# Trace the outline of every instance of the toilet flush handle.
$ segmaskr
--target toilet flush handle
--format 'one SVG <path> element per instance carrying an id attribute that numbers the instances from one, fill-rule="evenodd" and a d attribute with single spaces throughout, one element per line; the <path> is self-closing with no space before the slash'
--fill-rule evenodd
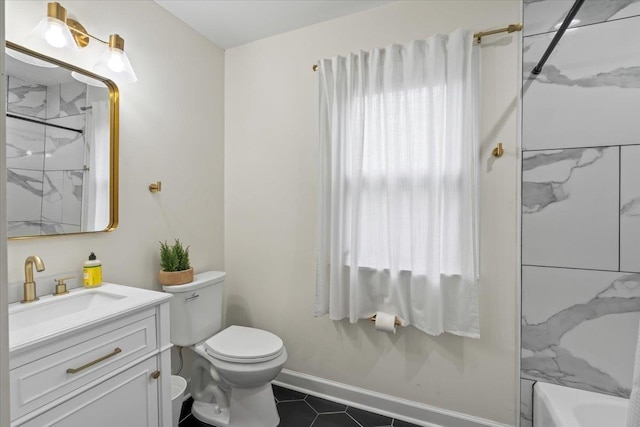
<path id="1" fill-rule="evenodd" d="M 188 301 L 196 299 L 200 296 L 199 294 L 194 292 L 192 295 L 192 296 L 186 298 L 185 301 Z"/>

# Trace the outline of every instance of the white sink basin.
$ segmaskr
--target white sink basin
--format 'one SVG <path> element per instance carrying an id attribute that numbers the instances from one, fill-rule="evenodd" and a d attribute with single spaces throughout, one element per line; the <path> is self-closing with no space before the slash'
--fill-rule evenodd
<path id="1" fill-rule="evenodd" d="M 67 294 L 59 296 L 46 295 L 41 297 L 38 301 L 23 304 L 18 302 L 9 305 L 9 343 L 10 355 L 22 350 L 31 345 L 55 339 L 71 333 L 76 329 L 109 321 L 122 315 L 154 305 L 159 301 L 171 298 L 170 294 L 108 283 L 104 283 L 100 288 L 87 289 L 81 288 L 72 290 Z"/>
<path id="2" fill-rule="evenodd" d="M 60 320 L 65 317 L 77 316 L 80 312 L 88 310 L 98 310 L 115 301 L 127 297 L 124 295 L 109 293 L 98 290 L 91 290 L 84 293 L 72 293 L 65 295 L 48 298 L 39 301 L 18 306 L 9 314 L 9 328 L 13 331 L 17 331 L 21 329 L 28 328 L 43 322 L 52 322 Z"/>

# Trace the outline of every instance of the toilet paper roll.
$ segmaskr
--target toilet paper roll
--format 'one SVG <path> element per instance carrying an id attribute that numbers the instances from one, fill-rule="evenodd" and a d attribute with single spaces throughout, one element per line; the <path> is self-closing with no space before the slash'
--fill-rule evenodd
<path id="1" fill-rule="evenodd" d="M 396 328 L 395 324 L 396 316 L 391 314 L 382 312 L 377 312 L 375 322 L 375 329 L 379 331 L 396 333 Z"/>

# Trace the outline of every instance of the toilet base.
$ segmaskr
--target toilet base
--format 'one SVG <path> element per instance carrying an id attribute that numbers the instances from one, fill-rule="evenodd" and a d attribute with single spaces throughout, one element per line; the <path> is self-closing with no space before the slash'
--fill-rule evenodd
<path id="1" fill-rule="evenodd" d="M 277 427 L 280 421 L 275 403 L 271 383 L 265 385 L 253 388 L 233 388 L 230 393 L 229 408 L 220 409 L 215 403 L 209 403 L 194 401 L 192 408 L 192 413 L 196 419 L 202 422 L 220 427 Z"/>

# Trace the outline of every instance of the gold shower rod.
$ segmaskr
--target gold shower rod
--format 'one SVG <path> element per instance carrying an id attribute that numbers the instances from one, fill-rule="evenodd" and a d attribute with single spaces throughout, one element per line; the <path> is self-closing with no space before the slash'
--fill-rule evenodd
<path id="1" fill-rule="evenodd" d="M 475 37 L 480 44 L 482 37 L 506 32 L 510 33 L 518 31 L 522 31 L 523 27 L 523 23 L 519 23 L 515 24 L 511 24 L 506 27 L 500 28 L 498 29 L 485 31 L 474 33 L 474 39 Z"/>
<path id="2" fill-rule="evenodd" d="M 511 24 L 507 26 L 502 28 L 474 33 L 474 37 L 478 43 L 481 43 L 482 38 L 486 36 L 502 33 L 510 33 L 518 31 L 522 31 L 523 27 L 523 23 L 518 23 L 514 24 Z M 314 64 L 312 68 L 314 72 L 318 70 L 318 65 Z"/>

